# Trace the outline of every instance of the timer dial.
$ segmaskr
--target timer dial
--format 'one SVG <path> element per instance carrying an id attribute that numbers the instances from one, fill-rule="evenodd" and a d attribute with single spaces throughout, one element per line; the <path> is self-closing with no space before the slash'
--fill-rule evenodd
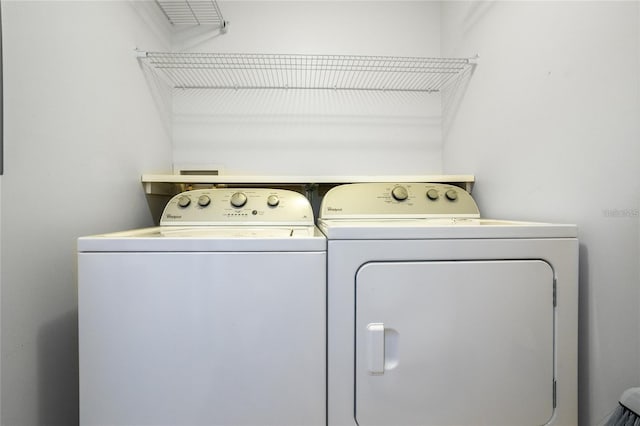
<path id="1" fill-rule="evenodd" d="M 408 197 L 408 192 L 406 188 L 402 186 L 397 186 L 393 188 L 391 193 L 394 199 L 398 201 L 402 201 L 407 199 Z"/>
<path id="2" fill-rule="evenodd" d="M 231 196 L 230 203 L 235 207 L 241 207 L 245 205 L 247 201 L 247 197 L 244 193 L 240 192 L 236 192 Z"/>

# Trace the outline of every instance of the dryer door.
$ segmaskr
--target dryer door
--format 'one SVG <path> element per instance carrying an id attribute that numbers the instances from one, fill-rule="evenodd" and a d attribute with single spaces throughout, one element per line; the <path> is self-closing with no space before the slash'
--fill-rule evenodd
<path id="1" fill-rule="evenodd" d="M 361 267 L 356 278 L 356 344 L 355 417 L 359 426 L 418 425 L 494 426 L 542 425 L 548 422 L 554 411 L 554 330 L 553 271 L 549 264 L 541 260 L 479 261 L 372 262 Z"/>

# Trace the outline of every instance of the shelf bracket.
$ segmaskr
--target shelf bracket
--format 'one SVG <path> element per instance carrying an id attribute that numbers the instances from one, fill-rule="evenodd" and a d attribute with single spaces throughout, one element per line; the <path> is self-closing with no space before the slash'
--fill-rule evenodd
<path id="1" fill-rule="evenodd" d="M 172 25 L 179 26 L 187 25 L 188 26 L 199 26 L 203 25 L 212 26 L 218 29 L 222 33 L 226 33 L 228 26 L 228 21 L 225 21 L 216 0 L 154 0 L 167 19 Z"/>

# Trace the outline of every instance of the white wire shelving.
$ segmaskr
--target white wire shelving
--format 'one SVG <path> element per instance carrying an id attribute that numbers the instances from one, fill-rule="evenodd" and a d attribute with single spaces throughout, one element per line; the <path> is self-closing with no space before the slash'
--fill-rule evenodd
<path id="1" fill-rule="evenodd" d="M 227 24 L 223 17 L 219 7 L 215 0 L 155 0 L 167 19 L 171 24 L 180 26 L 185 25 L 211 25 L 221 29 L 225 28 Z"/>
<path id="2" fill-rule="evenodd" d="M 305 89 L 368 90 L 438 92 L 462 76 L 475 62 L 475 58 L 437 58 L 380 56 L 279 54 L 188 53 L 138 52 L 142 61 L 156 71 L 175 88 L 196 89 L 208 88 L 229 89 L 263 89 L 272 88 Z"/>

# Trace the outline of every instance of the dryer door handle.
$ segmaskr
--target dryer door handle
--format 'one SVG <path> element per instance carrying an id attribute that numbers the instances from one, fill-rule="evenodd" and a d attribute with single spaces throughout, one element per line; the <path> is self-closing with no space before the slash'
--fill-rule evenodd
<path id="1" fill-rule="evenodd" d="M 367 355 L 368 363 L 367 361 L 369 375 L 380 375 L 384 374 L 385 360 L 385 331 L 383 323 L 371 323 L 367 325 Z"/>

